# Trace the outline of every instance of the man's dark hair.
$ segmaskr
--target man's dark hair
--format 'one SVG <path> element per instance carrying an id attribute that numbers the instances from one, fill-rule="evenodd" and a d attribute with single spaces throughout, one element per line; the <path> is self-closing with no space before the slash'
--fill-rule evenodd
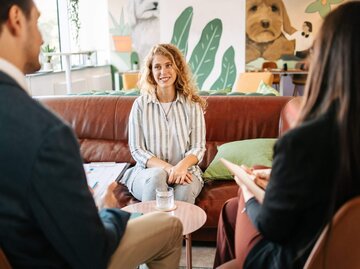
<path id="1" fill-rule="evenodd" d="M 19 6 L 24 13 L 27 18 L 31 17 L 30 16 L 31 10 L 33 3 L 33 1 L 31 0 L 0 0 L 0 33 L 1 31 L 2 25 L 7 21 L 10 8 L 14 5 L 15 5 Z"/>

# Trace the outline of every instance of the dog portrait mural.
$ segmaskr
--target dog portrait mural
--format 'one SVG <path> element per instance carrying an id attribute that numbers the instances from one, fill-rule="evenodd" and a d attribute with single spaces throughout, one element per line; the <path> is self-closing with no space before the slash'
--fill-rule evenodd
<path id="1" fill-rule="evenodd" d="M 304 0 L 300 1 L 294 0 L 246 0 L 246 16 L 245 20 L 246 28 L 246 65 L 250 71 L 253 68 L 260 69 L 264 61 L 275 61 L 280 67 L 286 62 L 290 69 L 294 67 L 298 61 L 303 61 L 306 57 L 318 30 L 323 22 L 323 19 L 328 13 L 346 0 Z"/>
<path id="2" fill-rule="evenodd" d="M 160 37 L 159 14 L 159 1 L 149 0 L 127 0 L 125 7 L 125 15 L 128 19 L 132 41 L 133 50 L 138 53 L 139 58 L 141 63 L 145 57 L 152 46 L 159 43 Z"/>
<path id="3" fill-rule="evenodd" d="M 284 36 L 283 31 L 290 35 L 297 31 L 292 25 L 285 6 L 282 0 L 246 0 L 246 63 L 250 62 L 260 57 L 261 57 L 269 61 L 276 61 L 283 55 L 294 54 L 295 44 L 294 40 L 289 40 Z"/>

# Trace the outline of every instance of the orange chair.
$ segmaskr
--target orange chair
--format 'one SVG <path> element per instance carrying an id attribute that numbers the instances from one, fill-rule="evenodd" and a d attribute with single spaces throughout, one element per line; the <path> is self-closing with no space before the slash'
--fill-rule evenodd
<path id="1" fill-rule="evenodd" d="M 12 268 L 4 253 L 2 249 L 0 247 L 0 268 L 3 269 L 10 269 Z"/>
<path id="2" fill-rule="evenodd" d="M 244 73 L 240 73 L 236 84 L 232 91 L 233 92 L 238 92 L 249 93 L 256 92 L 261 81 L 261 80 L 265 83 L 269 85 L 272 85 L 273 81 L 273 74 L 269 72 L 246 72 Z"/>
<path id="3" fill-rule="evenodd" d="M 126 72 L 128 73 L 123 73 L 122 75 L 123 89 L 125 90 L 129 90 L 135 88 L 137 88 L 137 84 L 139 77 L 139 72 Z"/>
<path id="4" fill-rule="evenodd" d="M 304 269 L 317 269 L 321 268 L 332 269 L 347 269 L 360 268 L 360 229 L 359 231 L 360 223 L 360 196 L 352 199 L 347 202 L 340 208 L 332 219 L 331 226 L 326 226 L 316 243 L 305 265 Z"/>
<path id="5" fill-rule="evenodd" d="M 277 69 L 278 67 L 276 63 L 277 62 L 264 62 L 262 65 L 262 69 L 264 72 L 269 71 L 271 71 L 271 69 Z M 278 91 L 279 89 L 280 79 L 280 75 L 278 74 L 274 74 L 273 83 L 275 86 Z"/>

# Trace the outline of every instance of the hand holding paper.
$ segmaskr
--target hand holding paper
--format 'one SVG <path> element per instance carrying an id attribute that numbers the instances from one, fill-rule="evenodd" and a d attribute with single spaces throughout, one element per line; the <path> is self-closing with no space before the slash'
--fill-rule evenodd
<path id="1" fill-rule="evenodd" d="M 255 175 L 251 175 L 246 172 L 243 168 L 238 165 L 231 162 L 222 158 L 220 160 L 229 170 L 231 172 L 235 175 L 235 181 L 236 181 L 238 185 L 245 185 L 251 193 L 253 193 L 258 202 L 261 203 L 263 202 L 265 191 L 255 184 L 254 179 L 255 179 Z"/>

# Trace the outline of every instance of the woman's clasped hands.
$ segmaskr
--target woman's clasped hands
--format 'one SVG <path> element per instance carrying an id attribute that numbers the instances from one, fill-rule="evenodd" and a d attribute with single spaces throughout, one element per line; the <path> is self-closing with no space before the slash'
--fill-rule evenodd
<path id="1" fill-rule="evenodd" d="M 192 175 L 188 170 L 186 166 L 181 165 L 181 163 L 178 163 L 178 164 L 166 170 L 167 171 L 169 176 L 167 182 L 169 184 L 178 184 L 182 185 L 191 183 L 192 181 Z"/>

